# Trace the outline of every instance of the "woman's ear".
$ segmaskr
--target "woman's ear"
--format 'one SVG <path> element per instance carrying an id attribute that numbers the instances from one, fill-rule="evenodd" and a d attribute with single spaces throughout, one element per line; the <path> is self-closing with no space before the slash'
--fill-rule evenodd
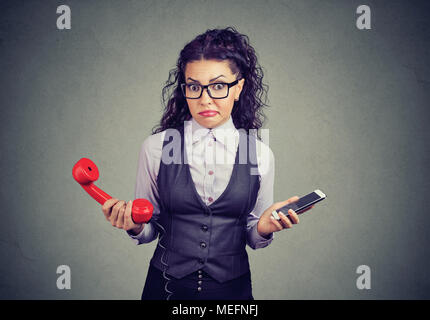
<path id="1" fill-rule="evenodd" d="M 237 88 L 235 96 L 235 100 L 238 101 L 239 99 L 239 97 L 243 88 L 243 86 L 245 82 L 245 78 L 243 78 L 240 80 L 239 81 L 237 85 L 236 84 Z"/>

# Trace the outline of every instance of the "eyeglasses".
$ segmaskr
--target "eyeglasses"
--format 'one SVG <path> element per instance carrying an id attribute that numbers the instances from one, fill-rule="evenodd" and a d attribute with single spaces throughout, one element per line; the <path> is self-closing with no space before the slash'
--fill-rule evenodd
<path id="1" fill-rule="evenodd" d="M 181 87 L 183 95 L 188 99 L 199 99 L 201 96 L 203 91 L 206 87 L 208 93 L 211 98 L 216 99 L 222 99 L 228 97 L 230 87 L 236 85 L 241 78 L 229 83 L 224 83 L 220 82 L 207 85 L 202 85 L 194 83 L 181 83 Z"/>

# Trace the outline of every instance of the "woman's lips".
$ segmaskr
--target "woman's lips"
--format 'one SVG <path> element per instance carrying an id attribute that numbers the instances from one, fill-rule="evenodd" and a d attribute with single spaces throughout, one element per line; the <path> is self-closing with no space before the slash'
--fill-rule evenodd
<path id="1" fill-rule="evenodd" d="M 214 111 L 202 111 L 204 112 L 200 112 L 199 115 L 206 117 L 211 117 L 216 116 L 218 112 Z"/>

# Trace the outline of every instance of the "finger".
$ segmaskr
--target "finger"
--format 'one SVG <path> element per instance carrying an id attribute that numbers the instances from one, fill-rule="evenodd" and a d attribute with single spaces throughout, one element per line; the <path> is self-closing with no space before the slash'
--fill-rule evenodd
<path id="1" fill-rule="evenodd" d="M 298 214 L 293 210 L 291 209 L 287 212 L 289 213 L 289 217 L 292 223 L 295 224 L 299 223 L 299 219 Z"/>
<path id="2" fill-rule="evenodd" d="M 285 228 L 290 228 L 292 227 L 292 223 L 289 219 L 284 213 L 280 212 L 278 212 L 279 216 L 280 216 L 281 220 L 280 220 L 282 224 Z"/>
<path id="3" fill-rule="evenodd" d="M 122 200 L 120 200 L 113 206 L 112 211 L 110 218 L 110 221 L 113 226 L 115 226 L 118 217 L 119 211 L 122 206 L 124 206 L 125 202 Z"/>
<path id="4" fill-rule="evenodd" d="M 127 228 L 129 227 L 133 227 L 134 223 L 131 217 L 132 210 L 132 206 L 133 202 L 131 199 L 127 204 L 124 216 L 124 224 Z"/>
<path id="5" fill-rule="evenodd" d="M 115 226 L 118 228 L 123 228 L 124 224 L 124 215 L 126 207 L 125 204 L 119 210 L 119 211 Z"/>
<path id="6" fill-rule="evenodd" d="M 111 213 L 112 206 L 118 202 L 118 199 L 114 198 L 112 198 L 105 201 L 105 202 L 102 206 L 102 210 L 107 220 L 109 220 Z"/>
<path id="7" fill-rule="evenodd" d="M 284 229 L 284 228 L 281 224 L 281 223 L 277 221 L 274 217 L 269 218 L 271 219 L 272 224 L 274 224 L 274 227 L 275 225 L 277 231 L 280 231 Z"/>
<path id="8" fill-rule="evenodd" d="M 309 207 L 302 211 L 300 212 L 303 213 L 313 208 L 315 205 L 313 205 Z"/>

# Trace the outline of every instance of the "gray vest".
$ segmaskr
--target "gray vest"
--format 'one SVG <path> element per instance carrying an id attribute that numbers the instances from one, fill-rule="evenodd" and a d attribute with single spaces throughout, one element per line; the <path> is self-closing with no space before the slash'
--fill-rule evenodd
<path id="1" fill-rule="evenodd" d="M 165 267 L 161 262 L 161 258 L 168 265 L 166 273 L 176 278 L 181 278 L 198 270 L 203 270 L 216 280 L 223 282 L 236 278 L 249 271 L 248 255 L 246 251 L 247 225 L 247 217 L 255 205 L 260 185 L 258 174 L 251 174 L 251 167 L 255 173 L 257 169 L 256 158 L 256 138 L 241 131 L 239 146 L 235 158 L 235 162 L 229 183 L 223 193 L 211 205 L 206 205 L 198 194 L 192 179 L 189 166 L 184 160 L 184 131 L 183 126 L 179 129 L 180 139 L 166 140 L 163 144 L 163 157 L 168 153 L 172 156 L 177 155 L 172 164 L 166 164 L 161 161 L 157 181 L 159 192 L 160 213 L 157 222 L 163 226 L 165 234 L 160 237 L 162 246 L 166 247 L 166 251 L 158 244 L 150 263 L 162 271 Z M 172 152 L 175 148 L 181 152 Z"/>

